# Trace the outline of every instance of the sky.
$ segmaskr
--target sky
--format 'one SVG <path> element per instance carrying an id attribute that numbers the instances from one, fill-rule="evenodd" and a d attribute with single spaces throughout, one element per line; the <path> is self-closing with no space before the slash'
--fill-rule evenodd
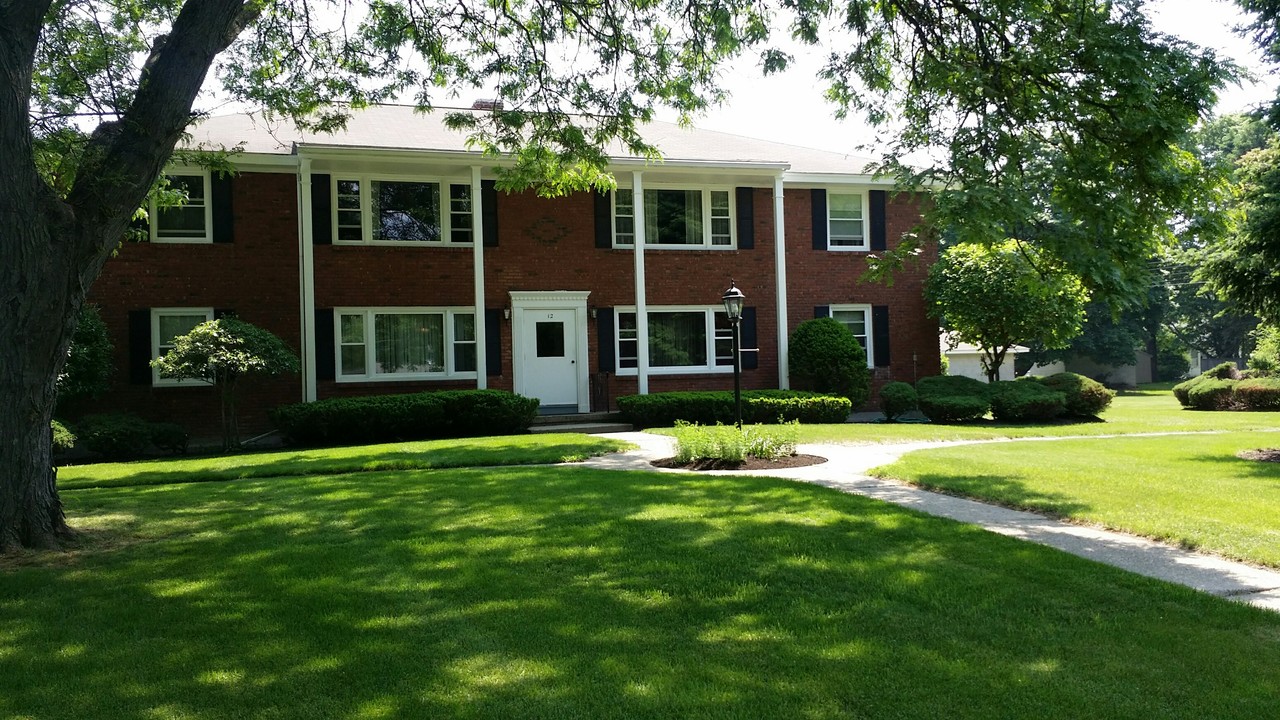
<path id="1" fill-rule="evenodd" d="M 757 67 L 744 63 L 725 77 L 725 85 L 733 95 L 726 105 L 694 121 L 696 127 L 751 137 L 840 152 L 857 152 L 860 146 L 873 141 L 874 136 L 862 119 L 851 116 L 843 121 L 835 120 L 833 107 L 823 101 L 816 73 L 821 66 L 822 55 L 819 51 L 796 57 L 796 61 L 786 73 L 764 78 Z M 1156 0 L 1148 5 L 1154 29 L 1215 50 L 1258 75 L 1262 80 L 1226 90 L 1220 96 L 1216 114 L 1242 112 L 1274 97 L 1274 89 L 1280 82 L 1280 72 L 1264 63 L 1251 42 L 1231 30 L 1247 20 L 1234 3 L 1222 0 Z M 664 113 L 659 119 L 675 121 L 674 113 Z"/>

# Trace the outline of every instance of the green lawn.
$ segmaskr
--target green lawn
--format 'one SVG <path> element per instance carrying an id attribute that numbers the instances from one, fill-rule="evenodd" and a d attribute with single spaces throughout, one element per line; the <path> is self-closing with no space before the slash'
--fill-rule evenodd
<path id="1" fill-rule="evenodd" d="M 348 447 L 237 454 L 179 459 L 172 458 L 125 463 L 108 463 L 62 467 L 58 472 L 59 488 L 63 490 L 94 487 L 230 480 L 245 478 L 332 474 L 386 470 L 432 469 L 468 466 L 491 466 L 569 462 L 627 449 L 630 445 L 624 442 L 572 433 L 543 434 L 454 439 Z"/>
<path id="2" fill-rule="evenodd" d="M 37 718 L 792 718 L 1262 718 L 1280 708 L 1280 617 L 959 524 L 814 486 L 767 478 L 609 472 L 568 466 L 404 471 L 73 490 L 61 494 L 75 525 L 90 531 L 91 543 L 70 555 L 27 557 L 0 567 L 0 717 Z"/>
<path id="3" fill-rule="evenodd" d="M 1238 450 L 1280 446 L 1280 433 L 1233 433 L 1229 434 L 999 443 L 912 452 L 893 464 L 874 470 L 873 474 L 905 480 L 918 485 L 1110 527 L 1271 566 L 1280 566 L 1280 463 L 1262 463 L 1234 457 Z"/>

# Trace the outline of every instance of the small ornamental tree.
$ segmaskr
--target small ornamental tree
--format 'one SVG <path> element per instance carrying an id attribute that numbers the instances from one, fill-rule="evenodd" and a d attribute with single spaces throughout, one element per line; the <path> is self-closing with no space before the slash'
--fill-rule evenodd
<path id="1" fill-rule="evenodd" d="M 274 375 L 297 372 L 299 368 L 299 359 L 278 337 L 265 330 L 231 316 L 199 324 L 185 335 L 175 338 L 173 348 L 165 355 L 151 362 L 164 378 L 209 380 L 220 389 L 223 450 L 228 451 L 239 447 L 237 392 L 240 378 L 247 375 Z"/>
<path id="2" fill-rule="evenodd" d="M 1010 348 L 1020 343 L 1033 342 L 1043 348 L 1064 348 L 1081 330 L 1088 293 L 1079 278 L 1059 268 L 1029 247 L 1013 239 L 996 245 L 960 244 L 947 249 L 929 272 L 924 290 L 930 314 L 940 319 L 951 332 L 952 343 L 971 343 L 982 350 L 982 366 L 990 382 L 999 381 L 999 370 Z"/>
<path id="3" fill-rule="evenodd" d="M 866 353 L 856 338 L 843 324 L 831 318 L 819 318 L 802 322 L 791 335 L 788 351 L 790 376 L 801 388 L 818 392 L 838 394 L 849 399 L 855 409 L 865 403 L 869 396 L 870 374 L 866 364 Z"/>

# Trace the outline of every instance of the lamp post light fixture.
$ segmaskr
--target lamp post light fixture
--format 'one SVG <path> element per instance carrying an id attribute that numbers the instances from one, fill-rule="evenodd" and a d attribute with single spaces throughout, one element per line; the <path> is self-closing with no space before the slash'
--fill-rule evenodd
<path id="1" fill-rule="evenodd" d="M 734 381 L 735 411 L 736 426 L 740 431 L 742 427 L 740 325 L 745 299 L 745 295 L 736 286 L 731 278 L 731 287 L 722 295 L 722 299 L 732 331 L 732 346 Z"/>

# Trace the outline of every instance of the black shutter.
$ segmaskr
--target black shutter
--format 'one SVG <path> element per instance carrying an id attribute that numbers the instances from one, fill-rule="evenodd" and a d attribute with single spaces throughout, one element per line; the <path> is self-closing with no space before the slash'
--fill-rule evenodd
<path id="1" fill-rule="evenodd" d="M 750 187 L 737 187 L 736 192 L 736 214 L 738 249 L 754 249 L 754 189 Z"/>
<path id="2" fill-rule="evenodd" d="M 138 385 L 152 385 L 153 374 L 150 364 L 153 350 L 151 342 L 151 313 L 149 309 L 129 310 L 128 317 L 128 337 L 129 379 L 131 384 Z"/>
<path id="3" fill-rule="evenodd" d="M 873 361 L 875 367 L 889 367 L 890 361 L 889 307 L 884 305 L 877 305 L 872 307 L 872 325 Z"/>
<path id="4" fill-rule="evenodd" d="M 485 366 L 487 376 L 502 376 L 501 328 L 502 316 L 502 309 L 485 309 L 485 327 L 486 349 Z"/>
<path id="5" fill-rule="evenodd" d="M 320 245 L 332 244 L 332 237 L 331 178 L 329 174 L 311 174 L 312 215 L 313 244 Z"/>
<path id="6" fill-rule="evenodd" d="M 594 210 L 595 244 L 597 248 L 607 249 L 612 247 L 613 221 L 612 217 L 611 196 L 609 192 L 594 191 Z"/>
<path id="7" fill-rule="evenodd" d="M 827 318 L 831 317 L 830 306 L 815 306 L 814 311 L 814 318 Z"/>
<path id="8" fill-rule="evenodd" d="M 335 354 L 334 313 L 333 309 L 317 309 L 315 313 L 314 342 L 314 351 L 316 360 L 317 380 L 326 381 L 335 379 Z"/>
<path id="9" fill-rule="evenodd" d="M 882 190 L 873 190 L 869 192 L 870 250 L 875 251 L 881 251 L 886 250 L 886 226 L 887 192 Z"/>
<path id="10" fill-rule="evenodd" d="M 757 369 L 759 360 L 757 328 L 755 307 L 744 307 L 742 311 L 740 330 L 741 334 L 740 339 L 742 350 L 742 369 Z M 750 353 L 745 350 L 752 350 Z"/>
<path id="11" fill-rule="evenodd" d="M 221 319 L 225 317 L 236 317 L 236 311 L 233 309 L 223 309 L 214 309 L 214 320 Z"/>
<path id="12" fill-rule="evenodd" d="M 212 223 L 212 242 L 217 243 L 233 243 L 234 225 L 234 219 L 232 193 L 232 176 L 213 172 L 211 179 L 210 195 Z"/>
<path id="13" fill-rule="evenodd" d="M 828 245 L 827 206 L 827 197 L 826 190 L 814 188 L 811 192 L 812 218 L 812 247 L 816 250 L 826 250 Z"/>
<path id="14" fill-rule="evenodd" d="M 497 209 L 498 197 L 495 181 L 491 180 L 482 180 L 481 185 L 481 194 L 483 229 L 483 246 L 488 247 L 497 247 L 499 243 L 498 238 L 498 214 Z M 493 372 L 492 367 L 489 374 L 501 374 Z"/>
<path id="15" fill-rule="evenodd" d="M 616 372 L 615 339 L 615 311 L 611 308 L 597 308 L 597 332 L 598 348 L 597 352 L 598 360 L 598 369 L 602 372 Z"/>

